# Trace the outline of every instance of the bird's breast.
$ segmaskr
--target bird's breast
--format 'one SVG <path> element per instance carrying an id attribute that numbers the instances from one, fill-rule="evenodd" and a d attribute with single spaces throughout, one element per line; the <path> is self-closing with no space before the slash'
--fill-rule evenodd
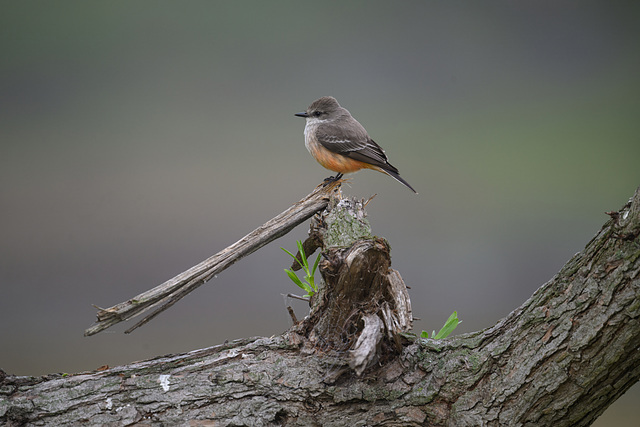
<path id="1" fill-rule="evenodd" d="M 312 155 L 316 148 L 315 147 L 318 143 L 315 137 L 315 133 L 317 130 L 319 123 L 316 121 L 308 120 L 305 126 L 304 132 L 305 140 L 305 145 L 307 149 Z"/>

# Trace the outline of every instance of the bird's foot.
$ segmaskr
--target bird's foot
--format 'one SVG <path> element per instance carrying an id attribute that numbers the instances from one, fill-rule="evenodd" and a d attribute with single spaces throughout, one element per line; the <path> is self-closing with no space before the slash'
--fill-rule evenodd
<path id="1" fill-rule="evenodd" d="M 343 173 L 339 173 L 335 176 L 331 176 L 329 177 L 324 179 L 323 186 L 324 187 L 330 184 L 339 180 L 343 177 Z"/>

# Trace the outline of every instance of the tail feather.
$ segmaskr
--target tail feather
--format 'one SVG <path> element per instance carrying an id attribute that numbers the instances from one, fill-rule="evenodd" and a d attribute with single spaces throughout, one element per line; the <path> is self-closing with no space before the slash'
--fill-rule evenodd
<path id="1" fill-rule="evenodd" d="M 384 169 L 380 168 L 382 172 L 386 173 L 387 174 L 410 189 L 411 190 L 416 194 L 418 194 L 416 190 L 405 180 L 401 177 L 395 168 L 391 169 Z"/>

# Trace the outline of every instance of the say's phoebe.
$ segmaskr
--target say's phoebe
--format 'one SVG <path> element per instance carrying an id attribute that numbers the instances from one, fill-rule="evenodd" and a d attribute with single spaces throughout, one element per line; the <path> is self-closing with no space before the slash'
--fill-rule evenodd
<path id="1" fill-rule="evenodd" d="M 309 152 L 323 167 L 338 173 L 335 178 L 331 176 L 330 180 L 338 180 L 346 173 L 352 173 L 364 168 L 376 170 L 387 174 L 406 186 L 417 194 L 413 187 L 399 175 L 399 170 L 390 164 L 382 148 L 370 138 L 367 132 L 361 124 L 351 116 L 348 110 L 341 107 L 334 97 L 322 97 L 311 104 L 305 112 L 298 113 L 294 115 L 306 118 L 305 135 L 305 145 Z"/>

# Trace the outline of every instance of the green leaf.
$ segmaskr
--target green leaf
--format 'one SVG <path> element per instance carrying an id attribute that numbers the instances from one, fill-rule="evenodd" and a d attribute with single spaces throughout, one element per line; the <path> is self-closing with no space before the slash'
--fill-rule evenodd
<path id="1" fill-rule="evenodd" d="M 313 277 L 310 277 L 308 274 L 304 276 L 304 277 L 306 284 L 308 284 L 313 290 Z"/>
<path id="2" fill-rule="evenodd" d="M 309 287 L 307 283 L 303 282 L 302 281 L 299 285 L 300 288 L 307 292 L 307 295 L 304 296 L 309 296 L 313 294 L 314 293 L 312 289 Z"/>
<path id="3" fill-rule="evenodd" d="M 314 276 L 316 270 L 318 266 L 321 257 L 321 253 L 320 255 L 319 253 L 314 264 L 313 268 L 311 272 L 311 276 Z"/>
<path id="4" fill-rule="evenodd" d="M 291 280 L 299 287 L 307 292 L 306 298 L 312 296 L 317 290 L 314 281 L 314 273 L 319 261 L 319 255 L 314 266 L 313 272 L 310 272 L 308 262 L 304 250 L 302 241 L 298 240 L 297 243 L 298 251 L 300 255 L 299 259 L 289 251 L 281 247 L 281 249 L 291 256 L 302 268 L 306 274 L 304 278 L 307 282 L 304 282 L 292 271 L 285 269 L 285 271 Z"/>
<path id="5" fill-rule="evenodd" d="M 301 287 L 302 287 L 302 283 L 295 273 L 289 270 L 286 269 L 284 270 L 293 282 L 297 285 Z"/>
<path id="6" fill-rule="evenodd" d="M 296 259 L 294 255 L 286 249 L 281 247 L 281 249 L 291 256 L 292 258 Z"/>
<path id="7" fill-rule="evenodd" d="M 304 268 L 304 265 L 297 259 L 295 255 L 294 255 L 286 249 L 281 247 L 281 249 L 291 256 L 295 261 L 296 262 L 303 268 Z"/>
<path id="8" fill-rule="evenodd" d="M 456 328 L 460 322 L 457 316 L 457 311 L 454 311 L 450 316 L 441 329 L 438 334 L 433 337 L 435 339 L 443 339 L 449 336 Z"/>
<path id="9" fill-rule="evenodd" d="M 309 272 L 309 268 L 308 263 L 304 249 L 302 241 L 299 240 L 297 241 L 298 251 L 303 264 L 304 271 L 308 274 Z"/>
<path id="10" fill-rule="evenodd" d="M 427 332 L 423 330 L 420 335 L 420 338 L 428 338 L 429 336 L 428 332 Z"/>
<path id="11" fill-rule="evenodd" d="M 297 286 L 304 290 L 308 293 L 312 293 L 314 291 L 313 290 L 307 283 L 303 282 L 296 276 L 294 272 L 285 269 L 285 270 L 291 279 Z"/>

